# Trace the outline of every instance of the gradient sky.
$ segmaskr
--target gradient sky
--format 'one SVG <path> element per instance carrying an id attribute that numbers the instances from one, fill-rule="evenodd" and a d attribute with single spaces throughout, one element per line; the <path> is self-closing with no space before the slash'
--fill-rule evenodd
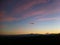
<path id="1" fill-rule="evenodd" d="M 49 33 L 60 33 L 60 0 L 1 0 L 0 3 L 0 27 L 1 31 L 0 29 L 0 34 L 7 34 L 5 35 L 12 34 L 25 34 L 34 33 L 43 34 L 48 32 Z"/>

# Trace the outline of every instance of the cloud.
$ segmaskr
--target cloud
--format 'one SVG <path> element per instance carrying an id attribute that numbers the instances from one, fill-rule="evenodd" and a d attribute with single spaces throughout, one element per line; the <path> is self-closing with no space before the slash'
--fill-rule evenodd
<path id="1" fill-rule="evenodd" d="M 16 13 L 20 13 L 29 9 L 33 6 L 37 4 L 43 3 L 47 3 L 49 1 L 47 0 L 34 0 L 30 1 L 29 3 L 29 0 L 26 4 L 19 6 L 20 4 L 18 2 L 13 10 L 13 14 Z"/>
<path id="2" fill-rule="evenodd" d="M 14 21 L 19 21 L 20 19 L 21 18 L 11 17 L 8 17 L 0 19 L 1 22 L 5 22 L 5 21 L 9 22 Z"/>
<path id="3" fill-rule="evenodd" d="M 4 17 L 6 13 L 6 11 L 0 11 L 0 18 Z"/>
<path id="4" fill-rule="evenodd" d="M 28 10 L 33 6 L 37 4 L 46 3 L 50 2 L 48 1 L 50 0 L 33 0 L 31 1 L 27 1 L 27 3 L 23 4 L 20 6 L 19 5 L 21 4 L 17 3 L 13 8 L 14 8 L 11 12 L 10 14 L 5 15 L 5 11 L 4 10 L 2 14 L 0 11 L 0 18 L 1 16 L 0 21 L 18 21 L 28 18 L 32 16 L 33 17 L 38 15 L 43 18 L 43 17 L 47 15 L 51 16 L 49 15 L 55 13 L 60 12 L 60 5 L 59 7 L 60 3 L 60 2 L 56 0 L 54 1 L 57 1 L 51 4 L 47 4 L 49 5 L 43 6 L 44 7 L 37 9 L 39 10 Z M 17 19 L 16 17 L 17 15 L 18 17 Z M 9 2 L 11 2 L 10 0 Z M 13 17 L 14 15 L 15 17 Z M 22 14 L 21 15 L 21 13 L 22 13 Z M 20 15 L 20 16 L 19 17 L 19 15 Z"/>
<path id="5" fill-rule="evenodd" d="M 56 9 L 58 8 L 51 10 L 53 11 L 49 10 L 51 11 L 46 11 L 46 9 L 39 10 L 35 11 L 31 11 L 24 14 L 20 17 L 16 18 L 17 17 L 14 17 L 10 16 L 12 17 L 8 16 L 4 18 L 1 18 L 0 21 L 17 21 L 28 18 L 32 16 L 34 16 L 32 17 L 36 16 L 35 19 L 36 17 L 39 18 L 35 15 L 39 15 L 39 17 L 43 17 L 49 15 L 60 11 L 60 8 Z M 1 17 L 5 15 L 0 15 Z"/>
<path id="6" fill-rule="evenodd" d="M 60 20 L 60 17 L 54 17 L 50 18 L 39 18 L 34 21 L 45 21 L 56 20 L 54 21 Z"/>
<path id="7" fill-rule="evenodd" d="M 29 21 L 29 23 L 33 22 L 33 23 L 37 22 L 41 21 L 39 22 L 46 21 L 57 21 L 55 22 L 60 21 L 60 17 L 40 17 L 38 16 L 34 18 L 36 20 L 34 20 Z"/>
<path id="8" fill-rule="evenodd" d="M 58 8 L 50 10 L 44 9 L 35 11 L 31 11 L 23 15 L 22 18 L 25 18 L 38 15 L 41 17 L 47 16 L 48 15 L 53 14 L 58 12 L 59 14 L 60 8 L 56 9 Z"/>
<path id="9" fill-rule="evenodd" d="M 51 4 L 41 8 L 42 9 L 36 10 L 32 10 L 34 11 L 30 10 L 32 11 L 28 11 L 22 15 L 22 18 L 26 18 L 37 15 L 43 16 L 51 14 L 56 13 L 60 11 L 59 3 L 57 2 L 55 6 L 55 3 Z"/>
<path id="10" fill-rule="evenodd" d="M 0 25 L 0 29 L 1 27 L 2 29 L 6 27 L 5 25 Z"/>

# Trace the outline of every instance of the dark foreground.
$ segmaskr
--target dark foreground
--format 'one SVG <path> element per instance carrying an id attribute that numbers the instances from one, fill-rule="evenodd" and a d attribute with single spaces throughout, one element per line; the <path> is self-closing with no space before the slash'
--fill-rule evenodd
<path id="1" fill-rule="evenodd" d="M 0 43 L 1 45 L 4 44 L 9 44 L 7 45 L 11 44 L 9 45 L 14 44 L 18 44 L 16 45 L 20 44 L 23 45 L 24 43 L 24 45 L 28 44 L 26 45 L 38 44 L 36 45 L 41 44 L 51 44 L 54 43 L 54 44 L 58 43 L 56 44 L 60 43 L 60 34 L 52 34 L 48 35 L 50 34 L 46 35 L 36 34 L 30 34 L 26 35 L 16 35 L 4 36 L 1 35 L 0 38 Z"/>

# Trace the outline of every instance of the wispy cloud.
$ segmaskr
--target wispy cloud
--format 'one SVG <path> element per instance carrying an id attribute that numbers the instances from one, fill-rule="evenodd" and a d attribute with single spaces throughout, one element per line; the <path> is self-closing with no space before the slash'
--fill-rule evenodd
<path id="1" fill-rule="evenodd" d="M 39 18 L 35 20 L 35 22 L 40 21 L 49 21 L 56 20 L 54 21 L 60 20 L 60 17 L 54 17 L 50 18 Z"/>
<path id="2" fill-rule="evenodd" d="M 55 2 L 53 2 L 53 3 L 38 9 L 39 10 L 29 10 L 31 7 L 37 4 L 46 3 L 47 3 L 51 0 L 33 0 L 29 2 L 28 0 L 27 3 L 23 5 L 21 5 L 18 3 L 14 6 L 11 13 L 6 15 L 4 14 L 6 13 L 1 13 L 0 11 L 0 18 L 1 16 L 0 21 L 19 21 L 23 19 L 25 19 L 32 16 L 35 17 L 33 16 L 39 15 L 40 17 L 44 17 L 44 16 L 48 15 L 51 16 L 49 15 L 55 13 L 60 12 L 60 1 L 58 0 L 59 1 L 55 0 Z M 8 2 L 10 3 L 13 2 L 9 0 Z M 16 18 L 17 14 L 18 16 L 18 18 Z M 15 17 L 13 17 L 14 15 Z M 21 13 L 22 13 L 22 14 L 21 15 Z M 20 15 L 20 16 L 19 17 L 19 15 Z M 4 18 L 4 16 L 5 16 L 5 17 Z M 45 18 L 43 18 L 43 19 L 44 19 Z"/>
<path id="3" fill-rule="evenodd" d="M 34 0 L 30 1 L 29 3 L 29 0 L 26 4 L 19 6 L 21 4 L 17 3 L 16 5 L 13 9 L 12 13 L 14 13 L 11 15 L 15 15 L 17 12 L 19 14 L 23 12 L 24 11 L 29 10 L 32 6 L 42 3 L 47 3 L 49 1 L 47 0 Z"/>
<path id="4" fill-rule="evenodd" d="M 7 22 L 5 21 L 9 22 L 16 21 L 22 20 L 20 18 L 12 17 L 8 17 L 0 19 L 1 22 Z"/>
<path id="5" fill-rule="evenodd" d="M 0 25 L 0 29 L 1 27 L 2 29 L 6 27 L 5 25 Z"/>

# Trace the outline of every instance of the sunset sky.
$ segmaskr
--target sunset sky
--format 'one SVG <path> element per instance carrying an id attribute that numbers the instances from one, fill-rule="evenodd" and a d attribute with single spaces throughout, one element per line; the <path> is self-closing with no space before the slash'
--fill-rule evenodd
<path id="1" fill-rule="evenodd" d="M 49 33 L 60 33 L 60 0 L 1 0 L 0 3 L 0 34 L 6 34 L 6 35 L 10 34 L 8 35 L 13 34 L 11 35 L 16 34 L 24 34 L 35 33 L 33 34 L 37 33 L 40 34 L 44 34 L 48 32 Z"/>

